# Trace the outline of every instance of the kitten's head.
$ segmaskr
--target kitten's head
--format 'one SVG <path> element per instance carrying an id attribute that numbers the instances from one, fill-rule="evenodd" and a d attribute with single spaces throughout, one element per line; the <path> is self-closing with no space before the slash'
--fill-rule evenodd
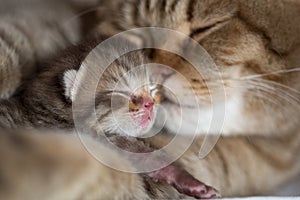
<path id="1" fill-rule="evenodd" d="M 300 41 L 299 37 L 300 29 L 300 3 L 295 0 L 289 1 L 275 0 L 271 2 L 266 0 L 234 1 L 215 0 L 163 1 L 158 0 L 142 1 L 133 0 L 126 3 L 119 1 L 114 1 L 120 11 L 113 18 L 110 11 L 108 20 L 100 24 L 100 30 L 104 30 L 103 26 L 110 27 L 105 30 L 115 33 L 123 29 L 148 26 L 164 27 L 179 31 L 189 36 L 203 46 L 213 59 L 218 68 L 218 72 L 206 66 L 202 67 L 211 72 L 210 76 L 202 77 L 193 69 L 191 65 L 176 55 L 157 51 L 152 54 L 156 61 L 172 67 L 177 70 L 190 81 L 190 85 L 180 81 L 180 76 L 172 76 L 167 82 L 178 85 L 174 94 L 183 96 L 185 100 L 184 104 L 189 105 L 183 113 L 188 113 L 182 118 L 186 125 L 183 132 L 192 134 L 199 119 L 200 132 L 205 133 L 209 131 L 212 112 L 212 108 L 210 98 L 212 93 L 218 95 L 220 87 L 212 87 L 208 91 L 207 84 L 215 85 L 224 84 L 226 98 L 220 97 L 219 102 L 226 102 L 224 126 L 222 133 L 227 134 L 271 134 L 276 133 L 280 134 L 298 128 L 299 120 L 299 93 L 300 85 L 299 70 Z M 166 94 L 169 102 L 165 105 L 171 113 L 172 121 L 180 121 L 180 118 L 176 118 L 179 108 L 174 102 L 171 95 Z M 200 107 L 199 116 L 190 117 L 194 111 L 193 105 L 189 99 L 193 97 L 194 92 L 199 97 Z M 184 51 L 193 51 L 192 47 L 184 49 L 185 41 L 173 40 L 173 42 L 183 47 Z M 177 131 L 176 123 L 170 123 L 169 128 Z M 100 14 L 105 20 L 105 10 Z"/>
<path id="2" fill-rule="evenodd" d="M 96 118 L 91 117 L 87 117 L 88 126 L 92 127 L 98 131 L 104 131 L 108 133 L 120 134 L 134 136 L 139 136 L 148 132 L 152 127 L 156 118 L 156 112 L 161 100 L 161 83 L 166 77 L 166 70 L 161 70 L 153 64 L 147 64 L 143 55 L 139 52 L 133 52 L 124 55 L 119 58 L 109 66 L 107 67 L 99 80 L 95 94 L 95 104 Z M 88 90 L 90 84 L 96 84 L 95 81 L 91 81 L 83 78 L 89 69 L 85 64 L 82 64 L 79 71 L 73 70 L 66 71 L 64 75 L 65 91 L 65 95 L 73 102 L 83 97 L 83 102 L 88 102 L 80 93 L 81 89 Z M 83 84 L 84 79 L 87 84 Z"/>

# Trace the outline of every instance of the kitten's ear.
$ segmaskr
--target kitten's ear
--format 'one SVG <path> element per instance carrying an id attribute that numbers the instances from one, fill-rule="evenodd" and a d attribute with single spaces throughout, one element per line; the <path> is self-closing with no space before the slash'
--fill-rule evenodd
<path id="1" fill-rule="evenodd" d="M 70 99 L 73 102 L 75 98 L 76 92 L 76 88 L 75 86 L 77 71 L 73 69 L 71 70 L 69 70 L 64 73 L 63 80 L 65 92 L 64 95 L 65 93 L 66 98 Z"/>
<path id="2" fill-rule="evenodd" d="M 77 97 L 77 93 L 79 93 L 80 87 L 84 87 L 82 85 L 83 82 L 84 84 L 84 76 L 87 72 L 86 70 L 87 68 L 83 63 L 78 70 L 72 69 L 65 71 L 63 75 L 63 82 L 65 91 L 64 93 L 66 98 L 74 102 Z"/>

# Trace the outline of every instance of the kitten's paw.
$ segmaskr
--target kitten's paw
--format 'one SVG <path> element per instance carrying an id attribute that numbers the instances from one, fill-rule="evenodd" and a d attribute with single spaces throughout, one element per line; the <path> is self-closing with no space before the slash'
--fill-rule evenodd
<path id="1" fill-rule="evenodd" d="M 158 181 L 165 182 L 170 185 L 171 185 L 181 193 L 190 196 L 194 197 L 198 199 L 208 199 L 221 197 L 220 196 L 218 192 L 215 188 L 208 186 L 194 178 L 193 176 L 183 169 L 177 166 L 171 165 L 170 165 L 153 173 L 151 176 L 154 180 Z"/>
<path id="2" fill-rule="evenodd" d="M 208 186 L 192 177 L 183 177 L 182 180 L 177 181 L 176 185 L 173 186 L 180 192 L 186 195 L 194 197 L 198 199 L 209 199 L 216 198 L 220 197 L 219 192 L 214 188 L 210 186 Z"/>

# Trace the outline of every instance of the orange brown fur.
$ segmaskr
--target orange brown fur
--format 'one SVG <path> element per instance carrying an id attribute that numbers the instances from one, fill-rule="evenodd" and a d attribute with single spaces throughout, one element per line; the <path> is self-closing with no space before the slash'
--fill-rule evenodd
<path id="1" fill-rule="evenodd" d="M 300 3 L 295 0 L 275 0 L 271 2 L 266 0 L 238 0 L 230 1 L 212 0 L 164 1 L 160 0 L 140 1 L 102 1 L 98 11 L 99 25 L 96 30 L 107 35 L 111 35 L 126 29 L 145 26 L 159 26 L 171 28 L 189 35 L 195 29 L 217 23 L 216 27 L 194 37 L 210 54 L 222 73 L 228 98 L 239 96 L 242 100 L 243 105 L 238 111 L 238 117 L 230 119 L 223 136 L 209 155 L 203 160 L 198 159 L 198 153 L 203 137 L 199 136 L 192 145 L 179 160 L 189 172 L 202 181 L 219 189 L 222 196 L 237 196 L 269 194 L 300 172 L 299 147 L 300 138 L 299 129 L 299 102 L 293 104 L 278 95 L 285 90 L 299 100 L 299 94 L 282 87 L 282 85 L 299 91 L 300 87 L 299 78 L 299 72 L 285 73 L 262 77 L 255 83 L 270 83 L 275 91 L 267 90 L 259 85 L 235 80 L 244 76 L 255 75 L 297 68 L 299 67 L 300 41 L 299 37 L 300 29 Z M 86 153 L 80 149 L 80 145 L 72 143 L 70 148 L 68 140 L 55 139 L 46 141 L 38 136 L 38 143 L 50 145 L 54 143 L 63 143 L 66 148 L 59 153 L 60 157 L 52 151 L 41 150 L 42 158 L 52 160 L 60 166 L 64 163 L 65 156 L 71 160 L 61 169 L 69 169 L 69 163 L 77 164 L 80 171 L 75 173 L 74 181 L 79 185 L 83 184 L 80 174 L 91 173 L 92 186 L 84 191 L 98 199 L 108 199 L 173 198 L 180 198 L 179 194 L 168 186 L 147 180 L 142 181 L 139 176 L 120 173 L 92 161 Z M 154 59 L 172 67 L 189 79 L 194 89 L 198 89 L 199 95 L 209 96 L 205 83 L 202 77 L 196 76 L 185 61 L 180 58 L 157 51 Z M 163 134 L 153 139 L 153 145 L 162 146 L 171 138 Z M 63 178 L 65 174 L 60 172 L 72 173 L 72 171 L 50 169 L 49 176 L 55 175 Z M 24 193 L 21 186 L 14 188 L 14 194 L 2 193 L 4 195 L 14 195 L 22 194 L 31 197 L 32 193 Z M 12 172 L 19 172 L 14 163 L 2 166 Z M 61 188 L 54 188 L 59 193 L 65 194 L 67 184 L 62 180 Z M 81 169 L 82 162 L 78 163 L 74 155 L 87 160 Z M 38 168 L 42 163 L 31 154 L 25 154 L 32 157 L 38 162 L 33 166 Z M 185 96 L 189 89 L 183 85 L 181 95 Z M 21 175 L 10 177 L 10 180 L 18 179 Z M 38 185 L 42 191 L 48 187 L 42 187 L 43 182 Z M 177 81 L 176 76 L 169 81 Z M 15 156 L 22 157 L 19 151 Z M 78 191 L 71 187 L 70 192 Z M 130 186 L 122 187 L 129 182 Z M 24 180 L 31 180 L 26 176 Z M 123 182 L 112 181 L 117 179 Z M 243 85 L 242 89 L 236 87 Z M 82 198 L 78 193 L 77 198 Z M 164 8 L 162 2 L 166 2 Z M 0 148 L 6 148 L 3 144 Z M 273 99 L 276 103 L 269 101 Z"/>

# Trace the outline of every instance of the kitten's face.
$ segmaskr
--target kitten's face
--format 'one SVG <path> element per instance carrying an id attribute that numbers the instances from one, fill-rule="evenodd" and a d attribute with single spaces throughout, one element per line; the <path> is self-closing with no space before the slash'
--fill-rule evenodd
<path id="1" fill-rule="evenodd" d="M 287 1 L 277 0 L 271 3 L 267 0 L 237 1 L 212 0 L 208 1 L 161 1 L 157 0 L 143 1 L 132 1 L 127 4 L 120 4 L 122 13 L 118 12 L 117 16 L 109 18 L 114 21 L 108 31 L 117 30 L 148 26 L 166 27 L 183 33 L 191 37 L 204 47 L 219 68 L 217 72 L 212 71 L 210 76 L 203 78 L 187 63 L 182 59 L 174 55 L 157 51 L 154 55 L 154 60 L 172 67 L 177 70 L 189 80 L 192 86 L 180 81 L 180 76 L 171 76 L 165 84 L 177 84 L 175 95 L 181 95 L 185 101 L 181 103 L 191 106 L 185 109 L 183 118 L 185 126 L 181 133 L 192 134 L 199 120 L 200 132 L 213 134 L 216 130 L 210 130 L 210 121 L 212 116 L 211 93 L 219 94 L 218 87 L 212 87 L 208 92 L 207 83 L 218 84 L 223 80 L 226 98 L 217 99 L 221 104 L 226 103 L 224 124 L 222 134 L 269 134 L 285 132 L 299 126 L 299 95 L 300 83 L 299 72 L 295 71 L 290 73 L 276 73 L 280 70 L 284 72 L 299 67 L 300 43 L 299 36 L 300 4 L 296 1 Z M 166 94 L 167 100 L 164 105 L 170 112 L 169 116 L 171 122 L 182 120 L 178 116 L 179 109 L 170 95 Z M 189 117 L 194 113 L 193 102 L 189 100 L 193 98 L 194 91 L 199 98 L 200 106 L 199 116 Z M 169 128 L 177 131 L 176 123 L 170 123 Z M 173 41 L 180 46 L 184 46 L 184 41 Z M 114 29 L 114 24 L 119 25 Z M 187 49 L 192 52 L 192 47 Z M 219 73 L 221 77 L 215 75 Z"/>
<path id="2" fill-rule="evenodd" d="M 107 133 L 111 133 L 134 136 L 141 136 L 148 132 L 152 127 L 156 118 L 156 112 L 161 100 L 161 83 L 165 76 L 161 76 L 160 69 L 152 65 L 145 65 L 145 58 L 140 52 L 134 52 L 121 57 L 116 61 L 107 67 L 99 80 L 95 95 L 95 106 L 96 118 L 88 117 L 87 121 L 88 125 L 100 132 L 103 131 Z M 73 102 L 77 99 L 78 100 L 90 104 L 90 97 L 83 97 L 86 96 L 83 92 L 79 92 L 82 90 L 87 91 L 90 85 L 95 84 L 96 79 L 91 81 L 91 74 L 86 76 L 83 69 L 89 69 L 86 65 L 83 64 L 78 72 L 74 70 L 66 71 L 64 80 L 66 87 L 66 96 L 70 98 Z M 83 83 L 84 76 L 89 78 Z M 76 83 L 69 83 L 73 79 Z M 101 67 L 98 63 L 94 66 Z M 93 74 L 95 77 L 99 77 L 97 75 Z M 84 113 L 84 108 L 81 109 Z"/>
<path id="3" fill-rule="evenodd" d="M 103 126 L 106 132 L 122 134 L 122 135 L 139 136 L 146 134 L 152 127 L 156 118 L 157 109 L 160 102 L 160 96 L 159 86 L 155 84 L 147 84 L 133 90 L 119 90 L 115 92 L 114 91 L 110 97 L 111 105 L 111 112 L 104 118 L 99 121 Z M 99 111 L 98 113 L 102 112 L 103 105 L 99 104 Z"/>

